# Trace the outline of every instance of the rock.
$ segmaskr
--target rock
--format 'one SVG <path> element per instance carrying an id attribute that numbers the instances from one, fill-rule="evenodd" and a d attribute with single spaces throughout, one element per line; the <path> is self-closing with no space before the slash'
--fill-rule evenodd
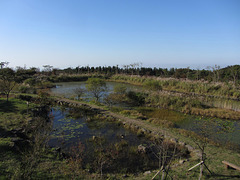
<path id="1" fill-rule="evenodd" d="M 151 174 L 151 173 L 150 169 L 149 171 L 145 171 L 144 174 L 145 175 Z"/>
<path id="2" fill-rule="evenodd" d="M 21 126 L 20 128 L 16 128 L 16 131 L 21 132 L 25 131 L 24 130 Z"/>
<path id="3" fill-rule="evenodd" d="M 146 148 L 148 147 L 146 147 L 141 144 L 141 145 L 138 146 L 138 152 L 141 153 L 146 153 L 148 149 Z"/>
<path id="4" fill-rule="evenodd" d="M 178 145 L 185 146 L 186 144 L 186 143 L 181 141 L 177 142 L 180 144 Z"/>
<path id="5" fill-rule="evenodd" d="M 171 168 L 174 168 L 178 166 L 179 166 L 179 164 L 175 164 L 171 166 L 173 167 Z"/>
<path id="6" fill-rule="evenodd" d="M 151 130 L 146 130 L 148 134 L 151 134 Z"/>
<path id="7" fill-rule="evenodd" d="M 194 154 L 198 157 L 201 158 L 202 154 L 200 150 L 193 150 Z"/>
<path id="8" fill-rule="evenodd" d="M 179 160 L 179 164 L 184 164 L 185 160 L 181 160 L 183 159 Z"/>
<path id="9" fill-rule="evenodd" d="M 140 130 L 144 133 L 148 130 L 145 129 L 143 128 Z"/>
<path id="10" fill-rule="evenodd" d="M 154 131 L 154 132 L 151 133 L 156 136 L 158 135 L 158 133 Z"/>
<path id="11" fill-rule="evenodd" d="M 192 152 L 194 149 L 192 146 L 188 145 L 184 146 L 187 148 L 189 152 Z"/>
<path id="12" fill-rule="evenodd" d="M 165 134 L 166 135 L 162 135 L 165 136 L 163 138 L 167 139 L 171 139 L 171 137 L 170 136 Z"/>
<path id="13" fill-rule="evenodd" d="M 139 128 L 139 126 L 135 125 L 135 129 L 138 130 Z"/>
<path id="14" fill-rule="evenodd" d="M 177 143 L 179 141 L 177 139 L 173 138 L 171 138 L 170 141 L 174 143 Z"/>

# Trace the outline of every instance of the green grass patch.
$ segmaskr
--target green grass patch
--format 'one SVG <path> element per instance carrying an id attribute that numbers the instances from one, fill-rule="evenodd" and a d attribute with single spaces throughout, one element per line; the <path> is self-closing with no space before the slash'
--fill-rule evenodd
<path id="1" fill-rule="evenodd" d="M 138 108 L 137 109 L 137 110 L 148 118 L 154 118 L 162 120 L 166 120 L 169 121 L 174 122 L 174 123 L 183 121 L 186 117 L 184 114 L 170 110 L 165 109 L 161 109 L 145 107 L 140 107 Z"/>

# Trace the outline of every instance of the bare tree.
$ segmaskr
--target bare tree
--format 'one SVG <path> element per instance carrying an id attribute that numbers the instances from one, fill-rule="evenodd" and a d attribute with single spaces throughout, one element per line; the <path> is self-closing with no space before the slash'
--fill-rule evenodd
<path id="1" fill-rule="evenodd" d="M 196 122 L 196 126 L 195 126 L 197 131 L 200 136 L 201 137 L 196 136 L 195 138 L 194 136 L 194 141 L 197 146 L 199 149 L 201 154 L 200 155 L 200 163 L 196 164 L 196 165 L 189 169 L 189 171 L 198 166 L 200 166 L 199 180 L 202 179 L 202 178 L 204 167 L 207 169 L 210 174 L 213 174 L 205 163 L 205 162 L 207 158 L 206 149 L 210 141 L 210 136 L 211 138 L 214 134 L 219 133 L 229 132 L 233 131 L 234 127 L 232 122 L 226 122 L 226 120 L 218 120 L 210 119 L 212 120 L 206 119 L 201 119 L 201 118 L 197 121 Z"/>
<path id="2" fill-rule="evenodd" d="M 213 79 L 215 82 L 218 82 L 220 78 L 220 66 L 215 64 L 215 66 L 208 66 L 207 68 L 212 70 L 214 76 Z"/>
<path id="3" fill-rule="evenodd" d="M 86 88 L 93 96 L 96 100 L 96 101 L 100 101 L 98 100 L 105 94 L 103 93 L 107 91 L 107 87 L 105 81 L 99 78 L 89 78 L 86 82 Z"/>
<path id="4" fill-rule="evenodd" d="M 199 66 L 196 71 L 196 80 L 199 80 L 200 78 L 200 71 Z"/>
<path id="5" fill-rule="evenodd" d="M 79 87 L 73 90 L 74 92 L 77 96 L 78 100 L 85 94 L 85 90 L 86 89 Z"/>
<path id="6" fill-rule="evenodd" d="M 187 69 L 187 73 L 186 78 L 189 79 L 189 75 L 190 67 L 188 65 Z"/>
<path id="7" fill-rule="evenodd" d="M 49 72 L 51 72 L 53 67 L 54 66 L 48 65 L 43 65 L 44 69 L 44 71 Z"/>
<path id="8" fill-rule="evenodd" d="M 152 151 L 157 159 L 158 159 L 159 169 L 159 171 L 154 175 L 152 179 L 153 179 L 159 174 L 162 172 L 161 180 L 163 180 L 167 178 L 169 176 L 172 178 L 169 173 L 171 162 L 172 164 L 172 161 L 176 155 L 176 151 L 177 147 L 176 144 L 172 144 L 166 141 L 162 138 L 158 138 L 154 143 L 152 147 L 151 146 Z"/>
<path id="9" fill-rule="evenodd" d="M 123 67 L 126 71 L 126 75 L 128 72 L 129 65 L 123 65 Z"/>

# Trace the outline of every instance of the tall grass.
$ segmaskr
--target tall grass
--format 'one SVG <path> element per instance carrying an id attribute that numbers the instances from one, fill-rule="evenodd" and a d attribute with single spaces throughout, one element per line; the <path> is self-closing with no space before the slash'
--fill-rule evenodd
<path id="1" fill-rule="evenodd" d="M 234 84 L 226 83 L 217 83 L 205 81 L 198 81 L 182 80 L 171 78 L 148 77 L 135 76 L 119 75 L 114 75 L 113 77 L 112 75 L 112 80 L 118 81 L 121 82 L 126 82 L 138 85 L 143 85 L 148 83 L 149 82 L 154 83 L 152 82 L 157 81 L 159 86 L 160 86 L 164 89 L 162 90 L 172 91 L 176 91 L 184 93 L 200 94 L 216 96 L 220 96 L 230 98 L 240 98 L 240 90 L 233 85 Z"/>
<path id="2" fill-rule="evenodd" d="M 203 101 L 204 101 L 203 103 L 208 106 L 218 108 L 227 109 L 235 111 L 240 111 L 240 101 L 233 100 L 229 99 L 221 98 L 211 98 L 207 97 L 209 98 L 204 98 Z"/>

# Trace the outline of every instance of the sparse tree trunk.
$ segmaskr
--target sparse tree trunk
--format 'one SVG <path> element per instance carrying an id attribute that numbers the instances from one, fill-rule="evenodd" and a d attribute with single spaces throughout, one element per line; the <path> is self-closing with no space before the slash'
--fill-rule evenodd
<path id="1" fill-rule="evenodd" d="M 231 74 L 233 78 L 233 81 L 235 87 L 237 84 L 238 71 L 234 69 L 233 65 L 231 68 Z"/>
<path id="2" fill-rule="evenodd" d="M 9 93 L 6 94 L 7 99 L 7 103 L 9 99 Z"/>
<path id="3" fill-rule="evenodd" d="M 165 170 L 163 168 L 161 180 L 164 180 L 165 176 Z"/>
<path id="4" fill-rule="evenodd" d="M 101 168 L 100 166 L 101 170 L 101 178 L 102 180 L 103 170 L 103 163 L 101 161 Z"/>
<path id="5" fill-rule="evenodd" d="M 203 168 L 204 164 L 203 163 L 200 165 L 200 169 L 199 180 L 201 180 L 203 172 Z"/>

